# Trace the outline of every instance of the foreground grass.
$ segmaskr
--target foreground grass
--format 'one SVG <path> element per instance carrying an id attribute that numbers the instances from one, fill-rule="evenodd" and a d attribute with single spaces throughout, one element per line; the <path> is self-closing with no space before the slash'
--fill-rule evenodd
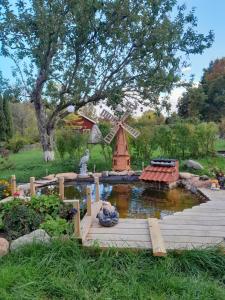
<path id="1" fill-rule="evenodd" d="M 154 258 L 148 253 L 120 252 L 116 250 L 101 251 L 95 250 L 85 250 L 77 245 L 75 241 L 68 241 L 64 242 L 56 241 L 49 246 L 32 245 L 0 259 L 0 300 L 17 299 L 95 299 L 103 300 L 108 299 L 137 299 L 166 300 L 186 299 L 219 300 L 225 299 L 225 256 L 218 250 L 191 251 L 178 254 L 174 253 L 165 258 Z"/>

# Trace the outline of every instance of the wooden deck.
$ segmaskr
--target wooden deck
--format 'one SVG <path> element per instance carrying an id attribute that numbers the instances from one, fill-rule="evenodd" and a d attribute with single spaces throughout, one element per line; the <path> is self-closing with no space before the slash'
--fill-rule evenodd
<path id="1" fill-rule="evenodd" d="M 108 228 L 100 226 L 96 218 L 96 214 L 101 206 L 101 202 L 95 203 L 94 214 L 89 210 L 89 220 L 91 216 L 91 221 L 87 221 L 88 216 L 85 216 L 81 223 L 81 231 L 85 232 L 82 239 L 83 246 L 92 246 L 97 245 L 103 248 L 112 247 L 138 249 L 152 249 L 155 256 L 165 256 L 166 250 L 179 249 L 187 249 L 207 247 L 209 246 L 223 244 L 225 236 L 225 191 L 212 191 L 208 189 L 200 189 L 200 192 L 207 197 L 209 201 L 189 209 L 167 216 L 160 220 L 152 218 L 146 219 L 120 219 L 118 224 L 113 227 Z M 88 230 L 85 224 L 89 223 Z"/>

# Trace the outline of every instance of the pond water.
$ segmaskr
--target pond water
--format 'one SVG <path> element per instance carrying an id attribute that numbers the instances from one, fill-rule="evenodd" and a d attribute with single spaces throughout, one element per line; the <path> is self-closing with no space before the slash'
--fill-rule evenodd
<path id="1" fill-rule="evenodd" d="M 100 183 L 100 198 L 111 202 L 118 210 L 121 218 L 146 218 L 151 217 L 162 218 L 163 216 L 173 214 L 174 212 L 183 211 L 184 209 L 193 207 L 202 203 L 202 200 L 183 189 L 178 188 L 167 191 L 153 191 L 140 183 L 124 184 L 112 184 Z M 86 204 L 86 195 L 85 191 L 87 185 L 91 187 L 93 200 L 95 197 L 95 184 L 81 184 L 75 183 L 72 185 L 65 185 L 65 199 L 81 199 L 81 206 Z"/>

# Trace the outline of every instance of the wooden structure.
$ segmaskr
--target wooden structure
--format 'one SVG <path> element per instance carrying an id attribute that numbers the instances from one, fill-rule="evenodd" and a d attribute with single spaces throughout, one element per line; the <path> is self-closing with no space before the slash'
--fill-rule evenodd
<path id="1" fill-rule="evenodd" d="M 127 124 L 125 122 L 127 118 L 128 118 L 130 114 L 129 110 L 123 114 L 123 115 L 120 119 L 117 117 L 112 115 L 112 114 L 105 110 L 103 110 L 101 114 L 101 117 L 112 122 L 113 126 L 111 130 L 108 135 L 104 138 L 104 141 L 109 144 L 111 143 L 115 136 L 116 138 L 116 143 L 114 152 L 113 157 L 113 170 L 116 171 L 122 171 L 127 170 L 128 172 L 131 168 L 130 156 L 128 150 L 128 146 L 126 138 L 126 132 L 128 132 L 133 138 L 137 138 L 138 137 L 140 133 L 135 129 L 131 127 Z"/>
<path id="2" fill-rule="evenodd" d="M 152 159 L 150 166 L 146 167 L 143 171 L 140 177 L 141 180 L 148 182 L 148 184 L 152 187 L 150 188 L 161 189 L 166 189 L 171 188 L 175 186 L 179 178 L 179 163 L 177 160 L 173 159 L 154 159 L 153 161 Z"/>
<path id="3" fill-rule="evenodd" d="M 78 114 L 72 114 L 68 116 L 65 120 L 65 124 L 71 128 L 79 131 L 83 133 L 86 133 L 91 131 L 94 125 L 96 125 L 96 122 L 88 117 L 80 113 Z"/>

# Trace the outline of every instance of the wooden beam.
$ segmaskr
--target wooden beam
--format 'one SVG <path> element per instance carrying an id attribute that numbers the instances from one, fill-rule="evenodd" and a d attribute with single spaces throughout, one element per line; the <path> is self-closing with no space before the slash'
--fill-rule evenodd
<path id="1" fill-rule="evenodd" d="M 96 202 L 100 201 L 100 197 L 99 184 L 99 177 L 95 177 L 94 181 L 95 179 L 95 198 Z"/>
<path id="2" fill-rule="evenodd" d="M 31 196 L 34 196 L 36 194 L 35 187 L 35 177 L 30 177 L 30 192 Z"/>
<path id="3" fill-rule="evenodd" d="M 67 204 L 73 204 L 73 208 L 75 208 L 77 212 L 74 217 L 73 219 L 74 225 L 74 236 L 79 239 L 81 239 L 81 233 L 80 216 L 80 205 L 79 200 L 64 200 L 63 202 Z"/>
<path id="4" fill-rule="evenodd" d="M 92 206 L 91 192 L 91 188 L 89 187 L 86 188 L 87 203 L 87 215 L 90 216 L 91 216 L 92 210 L 91 206 Z"/>
<path id="5" fill-rule="evenodd" d="M 13 175 L 11 177 L 11 191 L 12 197 L 16 191 L 16 177 L 17 176 Z"/>
<path id="6" fill-rule="evenodd" d="M 154 256 L 166 256 L 167 253 L 161 233 L 160 228 L 158 221 L 158 219 L 154 218 L 148 218 L 148 222 L 150 234 L 152 246 Z"/>
<path id="7" fill-rule="evenodd" d="M 59 179 L 59 198 L 62 200 L 64 200 L 65 196 L 64 198 L 64 177 L 59 177 L 58 181 Z"/>

